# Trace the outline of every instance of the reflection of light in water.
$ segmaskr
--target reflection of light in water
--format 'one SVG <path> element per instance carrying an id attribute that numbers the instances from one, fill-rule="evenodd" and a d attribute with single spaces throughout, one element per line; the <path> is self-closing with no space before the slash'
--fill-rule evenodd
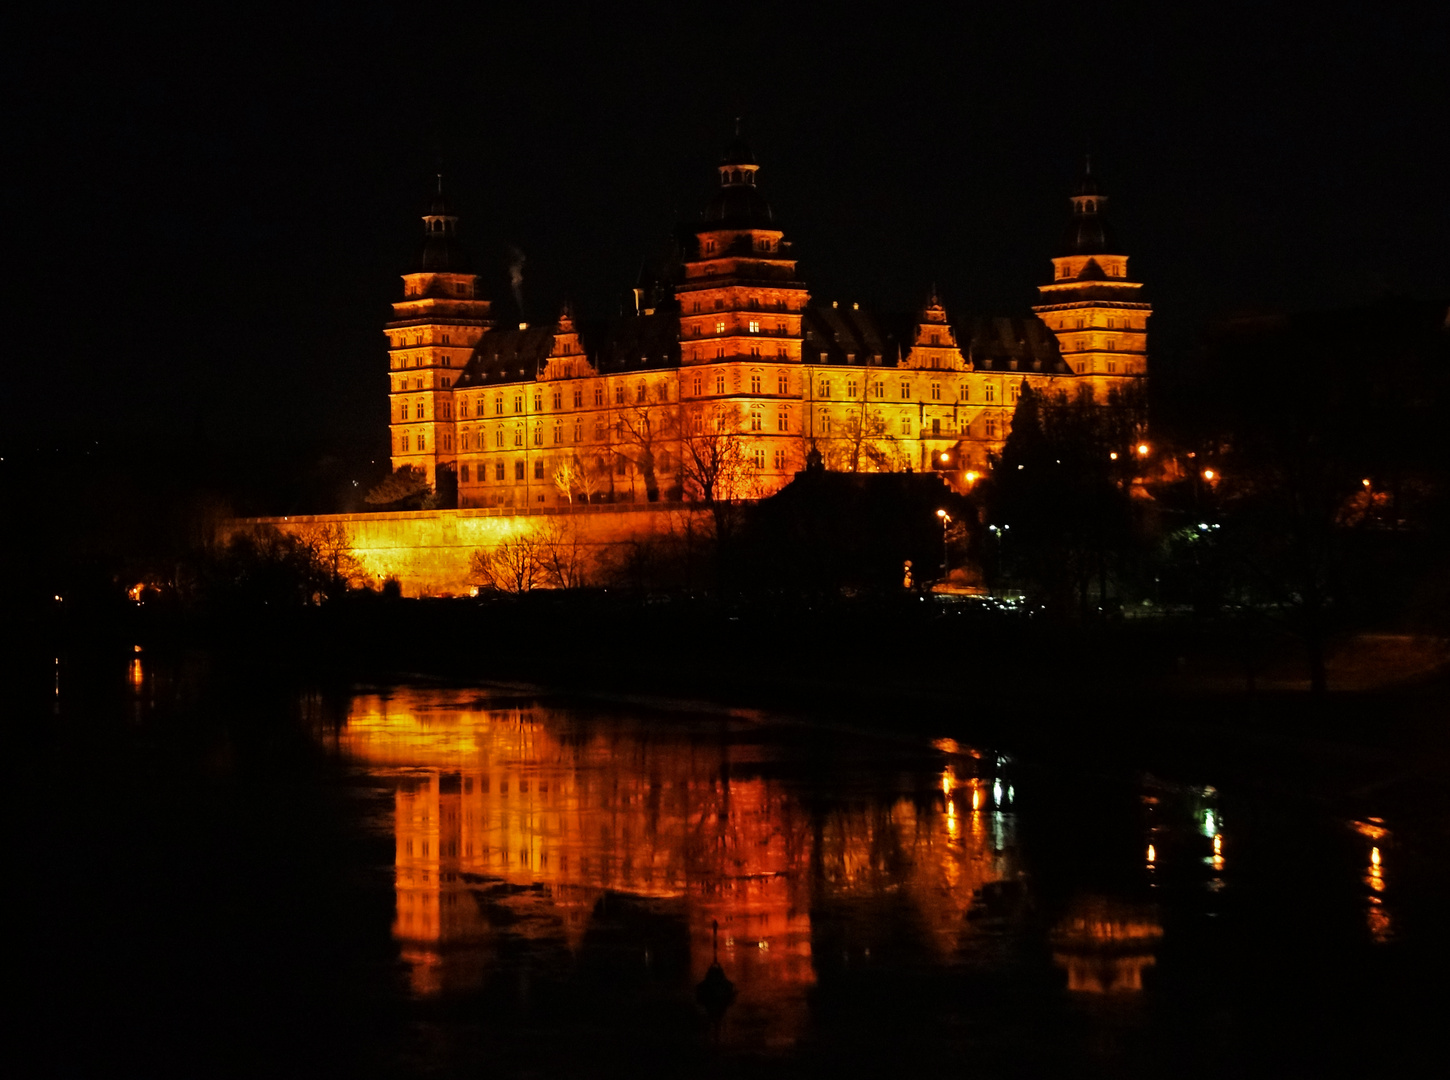
<path id="1" fill-rule="evenodd" d="M 141 659 L 138 657 L 131 660 L 128 671 L 128 679 L 132 687 L 136 689 L 142 688 L 144 681 L 144 674 Z"/>
<path id="2" fill-rule="evenodd" d="M 1223 838 L 1221 834 L 1215 834 L 1213 838 L 1213 845 L 1212 866 L 1217 871 L 1222 871 L 1225 865 L 1225 861 L 1223 855 Z"/>
<path id="3" fill-rule="evenodd" d="M 974 812 L 980 810 L 981 797 L 981 793 L 980 789 L 976 787 L 974 782 L 972 793 L 972 809 Z"/>
<path id="4" fill-rule="evenodd" d="M 1147 861 L 1150 866 L 1156 862 L 1156 850 L 1154 845 L 1150 843 L 1147 848 Z"/>
<path id="5" fill-rule="evenodd" d="M 1155 912 L 1102 898 L 1090 898 L 1079 902 L 1053 930 L 1054 961 L 1067 971 L 1069 991 L 1092 994 L 1134 993 L 1143 990 L 1143 970 L 1156 964 L 1154 949 L 1164 933 Z"/>
<path id="6" fill-rule="evenodd" d="M 1386 883 L 1380 842 L 1389 839 L 1390 833 L 1382 819 L 1376 817 L 1353 823 L 1354 830 L 1371 842 L 1366 872 L 1362 880 L 1369 890 L 1366 899 L 1366 924 L 1372 939 L 1377 943 L 1389 942 L 1393 936 L 1392 918 L 1385 902 Z"/>
<path id="7" fill-rule="evenodd" d="M 341 749 L 393 785 L 397 916 L 393 929 L 420 996 L 479 983 L 501 939 L 521 936 L 578 950 L 598 904 L 608 892 L 647 899 L 660 917 L 683 920 L 688 930 L 691 988 L 712 960 L 712 922 L 719 920 L 720 959 L 739 994 L 732 1018 L 748 1017 L 767 1041 L 792 1041 L 806 1020 L 806 991 L 815 982 L 810 916 L 816 901 L 897 894 L 911 899 L 940 947 L 949 954 L 965 930 L 972 890 L 1004 873 L 976 814 L 966 834 L 953 795 L 961 780 L 950 767 L 942 776 L 945 812 L 908 800 L 823 814 L 815 823 L 784 785 L 751 775 L 761 750 L 747 741 L 696 742 L 641 736 L 606 723 L 601 730 L 569 726 L 567 740 L 556 735 L 570 717 L 542 708 L 511 711 L 449 702 L 443 690 L 357 698 L 338 738 Z"/>
<path id="8" fill-rule="evenodd" d="M 993 799 L 995 804 L 1000 805 L 1003 800 L 1003 788 L 1000 780 L 995 780 L 993 787 Z"/>
<path id="9" fill-rule="evenodd" d="M 1204 818 L 1202 830 L 1205 837 L 1212 837 L 1219 831 L 1214 812 L 1210 809 L 1204 812 Z"/>

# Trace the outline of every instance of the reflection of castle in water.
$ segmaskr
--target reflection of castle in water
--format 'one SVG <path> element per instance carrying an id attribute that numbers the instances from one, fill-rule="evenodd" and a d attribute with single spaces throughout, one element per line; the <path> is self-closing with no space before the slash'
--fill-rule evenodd
<path id="1" fill-rule="evenodd" d="M 626 894 L 683 921 L 689 931 L 689 991 L 704 978 L 712 956 L 712 922 L 720 923 L 720 961 L 739 990 L 738 1014 L 753 1014 L 767 1040 L 790 1041 L 804 1019 L 805 991 L 813 982 L 811 912 L 819 904 L 890 892 L 907 895 L 941 950 L 949 954 L 965 931 L 973 890 L 1005 873 L 1003 814 L 993 812 L 989 783 L 947 772 L 933 802 L 896 798 L 811 814 L 787 783 L 762 776 L 760 748 L 737 738 L 709 743 L 607 723 L 583 732 L 567 730 L 567 717 L 533 706 L 522 712 L 444 704 L 435 691 L 355 699 L 340 740 L 343 750 L 393 782 L 395 793 L 397 917 L 394 929 L 420 995 L 476 983 L 489 963 L 489 942 L 501 932 L 554 938 L 578 950 L 605 894 Z"/>

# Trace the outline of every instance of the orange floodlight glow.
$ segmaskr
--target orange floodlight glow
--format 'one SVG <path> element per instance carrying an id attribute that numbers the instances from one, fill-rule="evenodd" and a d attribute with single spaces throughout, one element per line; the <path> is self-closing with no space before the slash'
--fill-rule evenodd
<path id="1" fill-rule="evenodd" d="M 1204 480 L 1212 482 L 1218 475 L 1212 468 L 1203 470 L 1202 475 Z"/>
<path id="2" fill-rule="evenodd" d="M 1136 449 L 1139 456 L 1146 456 L 1149 452 L 1150 449 L 1147 443 L 1139 443 Z"/>

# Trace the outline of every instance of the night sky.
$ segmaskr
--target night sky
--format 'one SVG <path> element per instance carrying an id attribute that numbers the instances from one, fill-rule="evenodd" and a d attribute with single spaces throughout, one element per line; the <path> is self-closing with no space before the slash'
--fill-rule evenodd
<path id="1" fill-rule="evenodd" d="M 1396 293 L 1450 297 L 1450 185 L 1446 179 L 1450 20 L 1394 4 L 1321 4 L 1294 20 L 1283 5 L 878 5 L 867 19 L 849 9 L 725 4 L 710 9 L 364 2 L 287 9 L 198 6 L 163 13 L 130 6 L 34 8 L 7 31 L 6 257 L 10 267 L 6 445 L 159 438 L 182 452 L 198 440 L 241 447 L 318 439 L 381 452 L 386 441 L 386 361 L 381 326 L 422 233 L 417 214 L 440 161 L 453 183 L 477 266 L 503 297 L 507 248 L 523 251 L 526 315 L 547 320 L 567 297 L 588 317 L 613 315 L 644 261 L 701 208 L 714 184 L 713 165 L 739 114 L 762 162 L 761 186 L 773 203 L 814 296 L 903 310 L 919 303 L 934 280 L 952 312 L 1025 315 L 1067 218 L 1067 195 L 1089 147 L 1122 245 L 1155 306 L 1151 363 L 1170 366 L 1208 321 L 1235 311 L 1320 308 Z"/>

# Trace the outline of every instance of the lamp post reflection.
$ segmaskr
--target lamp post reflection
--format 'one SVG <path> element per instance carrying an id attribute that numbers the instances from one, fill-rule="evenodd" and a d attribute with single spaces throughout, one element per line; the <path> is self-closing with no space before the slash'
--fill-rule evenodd
<path id="1" fill-rule="evenodd" d="M 1369 842 L 1368 860 L 1362 882 L 1367 888 L 1366 897 L 1366 924 L 1372 940 L 1379 944 L 1387 943 L 1393 939 L 1393 920 L 1386 904 L 1386 884 L 1383 848 L 1392 837 L 1382 818 L 1373 817 L 1366 820 L 1353 822 L 1354 830 Z"/>

